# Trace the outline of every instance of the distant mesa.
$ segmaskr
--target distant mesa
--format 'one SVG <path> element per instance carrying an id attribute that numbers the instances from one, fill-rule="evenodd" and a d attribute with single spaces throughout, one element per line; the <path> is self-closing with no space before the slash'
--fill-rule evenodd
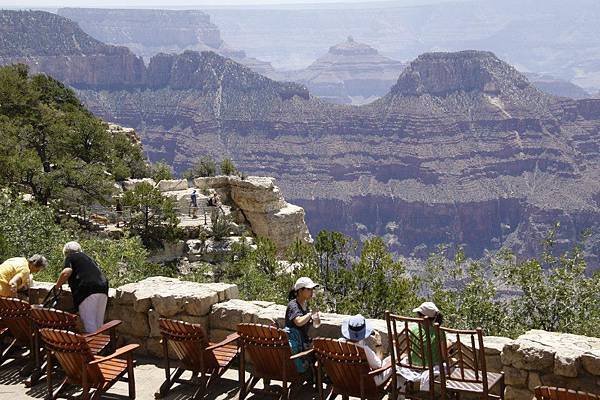
<path id="1" fill-rule="evenodd" d="M 360 105 L 374 100 L 387 94 L 404 68 L 404 63 L 383 56 L 374 48 L 366 44 L 358 42 L 350 35 L 346 41 L 330 47 L 328 52 L 305 69 L 285 77 L 306 85 L 312 94 L 334 103 Z"/>
<path id="2" fill-rule="evenodd" d="M 392 89 L 392 94 L 403 95 L 411 95 L 416 96 L 425 94 L 436 95 L 444 95 L 457 91 L 477 91 L 492 94 L 511 88 L 523 89 L 529 86 L 527 79 L 514 68 L 496 57 L 494 53 L 470 50 L 451 53 L 440 52 L 423 54 L 410 63 L 399 78 L 397 83 Z"/>

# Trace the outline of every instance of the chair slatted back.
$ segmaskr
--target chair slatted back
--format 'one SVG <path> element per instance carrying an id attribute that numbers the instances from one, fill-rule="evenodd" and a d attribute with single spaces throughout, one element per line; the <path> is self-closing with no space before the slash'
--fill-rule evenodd
<path id="1" fill-rule="evenodd" d="M 38 329 L 45 328 L 59 329 L 71 331 L 75 331 L 77 327 L 78 317 L 77 315 L 63 311 L 50 308 L 45 308 L 40 305 L 31 305 L 31 319 Z"/>
<path id="2" fill-rule="evenodd" d="M 201 372 L 208 372 L 219 368 L 218 362 L 212 351 L 205 351 L 209 344 L 208 337 L 203 327 L 198 324 L 194 324 L 176 320 L 160 318 L 159 323 L 161 334 L 168 342 L 184 368 L 184 369 Z"/>
<path id="3" fill-rule="evenodd" d="M 92 387 L 99 387 L 104 381 L 100 368 L 97 364 L 89 365 L 88 363 L 94 360 L 93 354 L 84 337 L 69 331 L 44 328 L 39 331 L 47 349 L 52 352 L 53 356 L 57 359 L 70 382 L 81 385 L 83 381 L 83 375 L 85 372 L 87 383 Z"/>
<path id="4" fill-rule="evenodd" d="M 535 388 L 535 397 L 539 400 L 600 400 L 600 395 L 579 391 L 572 390 L 564 388 L 551 387 L 545 386 L 539 386 Z"/>
<path id="5" fill-rule="evenodd" d="M 250 358 L 253 364 L 253 372 L 255 376 L 277 380 L 282 380 L 285 378 L 289 382 L 294 382 L 299 380 L 300 376 L 294 364 L 290 359 L 292 355 L 288 335 L 284 330 L 270 326 L 257 324 L 241 323 L 237 327 L 238 334 L 240 335 L 239 342 L 243 352 Z"/>
<path id="6" fill-rule="evenodd" d="M 379 393 L 373 377 L 367 376 L 371 370 L 365 352 L 363 348 L 353 343 L 326 338 L 315 338 L 313 341 L 313 348 L 317 358 L 324 368 L 332 383 L 337 393 L 348 396 L 361 397 L 361 380 L 364 384 L 363 391 L 367 399 Z"/>
<path id="7" fill-rule="evenodd" d="M 474 330 L 462 330 L 440 327 L 437 323 L 434 326 L 440 338 L 445 337 L 453 343 L 449 347 L 444 339 L 439 341 L 442 348 L 441 354 L 445 357 L 445 366 L 440 365 L 440 369 L 444 370 L 443 376 L 445 380 L 452 380 L 466 382 L 481 383 L 483 387 L 484 392 L 488 393 L 487 370 L 485 355 L 485 350 L 483 340 L 483 331 L 480 327 Z"/>
<path id="8" fill-rule="evenodd" d="M 394 365 L 422 371 L 430 370 L 433 377 L 433 352 L 431 340 L 431 336 L 432 326 L 429 318 L 414 318 L 401 316 L 386 312 L 385 315 L 388 332 L 388 336 L 391 359 Z M 424 361 L 424 365 L 419 364 L 415 356 L 419 359 Z"/>
<path id="9" fill-rule="evenodd" d="M 26 301 L 15 298 L 7 297 L 0 297 L 0 318 L 8 329 L 12 336 L 16 339 L 18 343 L 24 346 L 31 346 L 33 333 L 30 318 L 30 304 Z"/>

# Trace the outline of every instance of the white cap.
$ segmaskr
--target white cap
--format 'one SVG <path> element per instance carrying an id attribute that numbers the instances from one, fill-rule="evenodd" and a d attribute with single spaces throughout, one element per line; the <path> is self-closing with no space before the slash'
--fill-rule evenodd
<path id="1" fill-rule="evenodd" d="M 423 315 L 430 318 L 434 318 L 437 313 L 439 313 L 439 310 L 436 305 L 432 302 L 424 302 L 418 307 L 414 309 L 413 308 L 413 312 L 422 314 Z"/>
<path id="2" fill-rule="evenodd" d="M 314 288 L 318 286 L 320 286 L 314 282 L 310 278 L 306 277 L 300 277 L 296 282 L 293 289 L 297 291 L 303 288 L 313 289 Z"/>

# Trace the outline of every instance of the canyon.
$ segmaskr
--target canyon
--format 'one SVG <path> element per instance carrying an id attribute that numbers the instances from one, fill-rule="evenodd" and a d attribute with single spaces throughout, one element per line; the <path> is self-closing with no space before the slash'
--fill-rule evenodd
<path id="1" fill-rule="evenodd" d="M 469 256 L 478 257 L 506 245 L 524 256 L 539 254 L 542 239 L 558 221 L 557 244 L 563 250 L 577 242 L 585 230 L 600 231 L 600 100 L 590 99 L 576 100 L 552 96 L 539 91 L 516 69 L 489 52 L 473 51 L 425 53 L 406 66 L 387 95 L 362 107 L 332 104 L 316 98 L 300 84 L 274 81 L 214 52 L 187 51 L 180 54 L 162 54 L 152 57 L 146 67 L 141 61 L 136 79 L 125 79 L 129 66 L 115 61 L 106 82 L 95 79 L 97 63 L 82 63 L 66 49 L 56 49 L 54 45 L 74 36 L 94 44 L 94 49 L 84 56 L 107 57 L 115 51 L 123 52 L 121 59 L 142 60 L 124 48 L 99 44 L 64 21 L 53 28 L 64 33 L 54 42 L 25 46 L 0 50 L 2 64 L 22 60 L 74 87 L 83 103 L 101 118 L 137 129 L 152 161 L 164 159 L 181 172 L 200 156 L 229 157 L 247 174 L 275 176 L 286 199 L 305 208 L 306 219 L 313 236 L 321 229 L 336 229 L 360 239 L 374 234 L 383 236 L 392 250 L 407 256 L 425 257 L 440 244 L 463 245 Z M 595 232 L 585 246 L 593 261 L 600 250 L 600 237 Z M 11 30 L 49 24 L 55 16 L 36 14 L 37 18 L 51 18 L 42 24 L 13 23 Z M 54 71 L 55 59 L 68 60 L 71 69 Z M 31 14 L 19 14 L 11 19 L 31 18 Z M 76 78 L 82 69 L 87 79 Z"/>

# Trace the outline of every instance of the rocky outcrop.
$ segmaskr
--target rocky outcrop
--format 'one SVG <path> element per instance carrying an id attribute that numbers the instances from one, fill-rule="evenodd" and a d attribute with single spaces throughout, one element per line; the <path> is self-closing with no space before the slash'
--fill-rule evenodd
<path id="1" fill-rule="evenodd" d="M 372 47 L 355 41 L 352 37 L 348 37 L 347 41 L 330 47 L 328 53 L 318 59 L 307 68 L 286 76 L 286 78 L 306 85 L 312 94 L 332 102 L 342 104 L 365 104 L 387 94 L 405 67 L 404 63 L 380 55 L 378 51 Z"/>
<path id="2" fill-rule="evenodd" d="M 537 385 L 556 386 L 563 387 L 595 393 L 600 384 L 600 339 L 561 333 L 553 333 L 537 330 L 532 330 L 504 346 L 501 358 L 507 386 L 507 400 L 530 400 L 533 396 L 533 390 Z"/>
<path id="3" fill-rule="evenodd" d="M 1 10 L 0 15 L 0 64 L 26 63 L 32 72 L 37 73 L 43 72 L 73 87 L 84 88 L 93 87 L 102 89 L 140 86 L 144 81 L 145 67 L 141 58 L 137 57 L 126 48 L 107 45 L 87 35 L 72 21 L 47 12 L 37 11 L 17 11 Z"/>
<path id="4" fill-rule="evenodd" d="M 297 240 L 308 242 L 313 241 L 304 220 L 305 214 L 302 208 L 286 202 L 282 195 L 273 178 L 252 176 L 242 179 L 234 176 L 228 177 L 222 176 L 220 177 L 196 178 L 194 182 L 195 186 L 202 189 L 209 189 L 217 190 L 226 200 L 231 202 L 232 208 L 240 210 L 242 216 L 248 224 L 255 235 L 268 238 L 273 241 L 276 246 L 280 251 L 284 251 Z"/>

